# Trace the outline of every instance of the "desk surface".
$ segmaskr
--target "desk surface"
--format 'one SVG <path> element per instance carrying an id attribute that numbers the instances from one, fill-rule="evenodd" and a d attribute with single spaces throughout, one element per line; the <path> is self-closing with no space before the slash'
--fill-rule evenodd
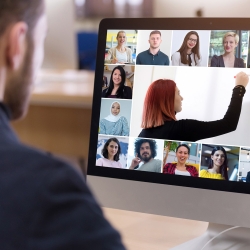
<path id="1" fill-rule="evenodd" d="M 63 71 L 47 70 L 42 70 L 39 74 L 37 83 L 35 84 L 32 96 L 31 97 L 31 105 L 55 106 L 81 108 L 91 108 L 92 104 L 92 100 L 94 81 L 94 71 L 83 71 L 67 70 Z"/>
<path id="2" fill-rule="evenodd" d="M 207 222 L 194 221 L 190 220 L 161 216 L 121 210 L 108 208 L 103 208 L 106 217 L 111 223 L 122 235 L 123 241 L 128 250 L 167 250 L 178 245 L 201 235 L 206 231 L 208 224 Z"/>

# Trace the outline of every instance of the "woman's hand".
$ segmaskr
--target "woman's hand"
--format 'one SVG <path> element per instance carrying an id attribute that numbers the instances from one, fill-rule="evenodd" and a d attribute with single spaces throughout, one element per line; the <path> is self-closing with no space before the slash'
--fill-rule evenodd
<path id="1" fill-rule="evenodd" d="M 245 87 L 247 86 L 249 80 L 249 76 L 245 73 L 244 72 L 240 72 L 236 75 L 235 84 L 236 86 L 241 85 Z"/>
<path id="2" fill-rule="evenodd" d="M 115 64 L 119 61 L 115 58 L 113 58 L 111 62 L 113 64 Z"/>

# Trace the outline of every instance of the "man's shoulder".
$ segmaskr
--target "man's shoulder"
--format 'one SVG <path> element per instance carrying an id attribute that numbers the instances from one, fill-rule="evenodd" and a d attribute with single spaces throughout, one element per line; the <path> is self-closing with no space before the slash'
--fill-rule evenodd
<path id="1" fill-rule="evenodd" d="M 149 50 L 148 49 L 146 50 L 141 52 L 136 56 L 140 56 L 149 55 Z"/>
<path id="2" fill-rule="evenodd" d="M 161 165 L 161 163 L 162 161 L 158 159 L 154 159 L 154 158 L 148 162 L 143 164 L 142 167 L 144 164 L 144 166 L 148 165 L 152 165 L 156 166 Z"/>
<path id="3" fill-rule="evenodd" d="M 32 249 L 52 249 L 56 248 L 65 249 L 101 249 L 102 245 L 104 249 L 124 249 L 121 243 L 119 234 L 113 229 L 105 219 L 99 206 L 92 195 L 83 178 L 75 169 L 68 164 L 52 155 L 46 153 L 20 144 L 8 151 L 15 152 L 11 160 L 8 154 L 5 160 L 1 158 L 3 151 L 0 150 L 0 181 L 1 185 L 0 194 L 3 200 L 5 201 L 0 210 L 0 217 L 3 221 L 5 232 L 10 235 L 17 233 L 22 236 L 19 242 L 23 242 L 28 241 Z M 23 227 L 23 222 L 25 222 L 28 227 Z M 21 249 L 28 249 L 25 246 Z"/>
<path id="4" fill-rule="evenodd" d="M 152 163 L 157 164 L 157 165 L 162 163 L 162 161 L 158 159 L 154 159 L 153 158 Z"/>
<path id="5" fill-rule="evenodd" d="M 54 192 L 59 192 L 59 190 L 71 190 L 72 188 L 80 190 L 85 193 L 90 193 L 84 181 L 83 175 L 68 163 L 50 154 L 28 146 L 20 144 L 16 144 L 5 151 L 1 149 L 0 152 L 0 182 L 3 184 L 0 193 L 2 197 L 8 194 L 4 199 L 13 199 L 13 205 L 20 207 L 25 207 L 27 211 L 40 204 L 40 206 L 45 205 L 40 198 L 50 193 L 52 197 Z M 30 200 L 32 202 L 20 204 L 22 199 L 26 201 Z M 56 199 L 56 197 L 52 198 Z"/>
<path id="6" fill-rule="evenodd" d="M 161 51 L 157 52 L 161 55 L 160 56 L 168 58 L 168 56 L 164 53 Z"/>
<path id="7" fill-rule="evenodd" d="M 2 147 L 0 150 L 0 166 L 1 164 L 0 172 L 5 171 L 6 177 L 9 173 L 10 180 L 14 176 L 19 174 L 26 175 L 27 179 L 29 178 L 30 183 L 34 181 L 35 183 L 38 179 L 40 180 L 43 178 L 49 177 L 50 175 L 54 175 L 61 172 L 66 173 L 67 177 L 69 174 L 74 175 L 78 175 L 77 170 L 72 167 L 71 165 L 55 156 L 50 153 L 28 146 L 21 143 L 16 143 L 10 147 L 5 150 Z M 12 169 L 12 171 L 6 171 L 8 169 Z"/>

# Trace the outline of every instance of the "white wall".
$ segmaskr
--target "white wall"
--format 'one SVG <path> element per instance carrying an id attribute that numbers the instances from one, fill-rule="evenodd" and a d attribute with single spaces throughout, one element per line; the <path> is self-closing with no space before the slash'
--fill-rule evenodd
<path id="1" fill-rule="evenodd" d="M 179 67 L 177 73 L 176 82 L 184 99 L 183 102 L 183 111 L 177 114 L 177 119 L 195 119 L 203 121 L 210 121 L 222 119 L 226 112 L 231 98 L 232 90 L 235 85 L 235 81 L 234 76 L 240 71 L 244 71 L 249 74 L 249 69 L 225 68 L 200 68 Z M 242 133 L 242 131 L 248 131 L 247 126 L 250 122 L 250 92 L 247 90 L 243 100 L 242 111 L 236 131 L 209 139 L 200 140 L 204 143 L 225 144 L 239 146 L 237 145 L 245 146 L 249 146 L 250 134 Z"/>
<path id="2" fill-rule="evenodd" d="M 250 4 L 249 0 L 219 0 L 221 1 L 215 0 L 211 0 L 207 1 L 203 0 L 194 0 L 190 1 L 176 0 L 153 0 L 154 7 L 154 17 L 196 17 L 196 11 L 200 8 L 203 12 L 203 16 L 206 17 L 250 17 L 249 7 L 250 9 Z"/>
<path id="3" fill-rule="evenodd" d="M 47 37 L 45 43 L 45 55 L 44 59 L 43 68 L 64 69 L 75 69 L 78 67 L 77 58 L 77 45 L 75 29 L 75 23 L 74 6 L 72 0 L 45 0 L 47 8 L 48 25 L 49 27 Z"/>

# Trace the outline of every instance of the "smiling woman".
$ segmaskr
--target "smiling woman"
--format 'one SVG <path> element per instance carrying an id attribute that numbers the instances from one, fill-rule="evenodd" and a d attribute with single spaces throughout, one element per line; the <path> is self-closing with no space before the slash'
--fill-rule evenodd
<path id="1" fill-rule="evenodd" d="M 187 33 L 179 50 L 175 52 L 172 56 L 172 65 L 175 66 L 200 66 L 201 60 L 199 44 L 199 36 L 197 32 L 195 31 L 191 31 Z"/>
<path id="2" fill-rule="evenodd" d="M 121 153 L 121 149 L 119 141 L 115 138 L 110 138 L 105 144 L 102 150 L 102 154 L 104 158 L 99 158 L 96 162 L 96 166 L 101 166 L 117 168 L 122 168 L 122 164 L 119 161 L 119 156 Z"/>
<path id="3" fill-rule="evenodd" d="M 185 144 L 180 144 L 176 149 L 176 153 L 177 163 L 167 163 L 163 168 L 163 173 L 166 174 L 180 175 L 187 176 L 198 177 L 198 173 L 197 169 L 193 166 L 186 164 L 187 161 L 189 157 L 190 152 L 190 148 Z"/>
<path id="4" fill-rule="evenodd" d="M 239 35 L 233 32 L 228 32 L 223 36 L 223 40 L 224 54 L 219 56 L 215 55 L 212 57 L 211 62 L 211 67 L 229 67 L 240 68 L 244 68 L 244 62 L 242 58 L 237 58 L 235 55 L 235 50 L 238 45 L 239 41 Z"/>
<path id="5" fill-rule="evenodd" d="M 132 90 L 130 87 L 126 86 L 125 87 L 126 75 L 125 71 L 122 66 L 118 66 L 114 68 L 111 74 L 109 86 L 108 88 L 104 89 L 102 93 L 102 97 L 111 98 L 131 99 L 132 99 Z"/>
<path id="6" fill-rule="evenodd" d="M 113 64 L 120 63 L 133 63 L 132 57 L 132 53 L 131 49 L 125 46 L 126 44 L 126 35 L 125 31 L 119 31 L 117 34 L 116 38 L 117 42 L 117 46 L 109 49 L 108 54 L 106 58 L 105 63 L 109 63 Z"/>
<path id="7" fill-rule="evenodd" d="M 123 116 L 121 116 L 119 115 L 121 106 L 119 102 L 117 101 L 116 101 L 112 103 L 110 109 L 110 115 L 109 115 L 100 121 L 100 129 L 99 133 L 102 134 L 113 135 L 128 136 L 129 134 L 129 128 L 127 119 Z"/>
<path id="8" fill-rule="evenodd" d="M 200 173 L 200 177 L 207 178 L 217 179 L 224 180 L 228 180 L 227 163 L 228 165 L 227 155 L 225 150 L 222 146 L 218 146 L 213 148 L 211 155 L 210 164 L 209 162 L 208 170 L 203 169 Z"/>
<path id="9" fill-rule="evenodd" d="M 201 61 L 200 50 L 200 45 L 199 36 L 197 32 L 195 31 L 191 31 L 187 33 L 179 50 L 176 51 L 172 56 L 172 65 L 175 66 L 200 66 Z"/>

